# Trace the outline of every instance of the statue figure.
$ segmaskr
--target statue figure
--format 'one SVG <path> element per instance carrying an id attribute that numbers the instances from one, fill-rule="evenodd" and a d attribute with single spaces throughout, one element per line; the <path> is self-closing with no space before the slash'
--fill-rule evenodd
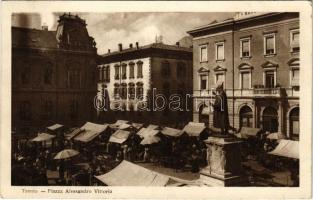
<path id="1" fill-rule="evenodd" d="M 226 135 L 228 134 L 229 123 L 228 112 L 227 97 L 225 92 L 223 88 L 223 83 L 219 85 L 218 85 L 216 89 L 217 95 L 216 93 L 214 104 L 210 103 L 213 107 L 213 126 L 216 128 L 220 128 L 221 130 L 221 134 Z"/>

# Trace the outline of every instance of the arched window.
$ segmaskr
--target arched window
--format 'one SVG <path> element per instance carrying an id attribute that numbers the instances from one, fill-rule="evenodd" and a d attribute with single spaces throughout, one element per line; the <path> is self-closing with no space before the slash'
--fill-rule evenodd
<path id="1" fill-rule="evenodd" d="M 134 69 L 135 63 L 134 62 L 130 62 L 129 65 L 129 78 L 132 79 L 134 78 Z"/>
<path id="2" fill-rule="evenodd" d="M 20 116 L 21 120 L 31 120 L 32 115 L 31 110 L 31 105 L 30 101 L 22 101 L 20 107 Z"/>
<path id="3" fill-rule="evenodd" d="M 115 65 L 114 67 L 115 71 L 115 76 L 114 74 L 115 80 L 117 80 L 119 79 L 119 65 Z"/>
<path id="4" fill-rule="evenodd" d="M 290 133 L 290 137 L 295 140 L 299 140 L 299 135 L 300 131 L 299 126 L 300 126 L 299 121 L 299 107 L 295 107 L 297 108 L 293 108 L 290 112 L 289 119 Z"/>
<path id="5" fill-rule="evenodd" d="M 129 99 L 131 100 L 135 99 L 135 84 L 133 83 L 129 83 L 128 86 Z"/>
<path id="6" fill-rule="evenodd" d="M 127 64 L 123 63 L 122 66 L 122 73 L 121 71 L 122 75 L 122 79 L 127 79 L 126 70 L 127 72 Z"/>
<path id="7" fill-rule="evenodd" d="M 272 133 L 278 131 L 278 117 L 277 110 L 275 108 L 271 107 L 267 107 L 263 112 L 263 131 L 268 131 Z"/>
<path id="8" fill-rule="evenodd" d="M 243 106 L 240 110 L 240 128 L 243 127 L 252 127 L 253 114 L 251 108 L 248 106 Z"/>
<path id="9" fill-rule="evenodd" d="M 79 112 L 78 108 L 79 104 L 78 106 L 78 101 L 76 100 L 72 100 L 70 103 L 70 118 L 73 119 L 77 119 Z"/>
<path id="10" fill-rule="evenodd" d="M 202 123 L 208 124 L 209 122 L 209 116 L 210 110 L 208 109 L 211 109 L 204 104 L 202 104 L 199 108 L 199 122 Z"/>
<path id="11" fill-rule="evenodd" d="M 143 98 L 143 83 L 139 82 L 136 84 L 136 98 L 140 100 L 144 99 Z"/>
<path id="12" fill-rule="evenodd" d="M 165 77 L 170 77 L 171 73 L 170 64 L 168 61 L 163 61 L 161 67 L 161 74 Z"/>
<path id="13" fill-rule="evenodd" d="M 51 83 L 52 85 L 52 81 L 53 71 L 52 67 L 49 63 L 48 65 L 44 67 L 44 75 L 43 73 L 44 79 L 44 84 L 50 85 Z"/>
<path id="14" fill-rule="evenodd" d="M 142 73 L 143 68 L 142 70 L 143 62 L 142 61 L 138 61 L 137 64 L 137 78 L 143 78 L 143 71 Z"/>

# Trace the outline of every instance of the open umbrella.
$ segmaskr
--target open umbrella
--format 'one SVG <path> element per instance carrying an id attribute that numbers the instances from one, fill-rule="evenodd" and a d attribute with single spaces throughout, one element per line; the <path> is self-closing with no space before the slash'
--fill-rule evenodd
<path id="1" fill-rule="evenodd" d="M 73 157 L 79 154 L 79 152 L 75 150 L 71 149 L 65 149 L 61 151 L 53 158 L 56 159 L 66 159 L 72 157 Z"/>
<path id="2" fill-rule="evenodd" d="M 266 138 L 272 140 L 277 140 L 284 139 L 284 137 L 281 133 L 277 132 L 273 132 L 275 133 L 270 133 L 269 136 L 268 134 Z"/>
<path id="3" fill-rule="evenodd" d="M 41 142 L 51 140 L 56 136 L 45 133 L 39 133 L 37 137 L 34 138 L 30 141 L 37 142 Z"/>
<path id="4" fill-rule="evenodd" d="M 148 145 L 160 142 L 160 138 L 156 136 L 152 135 L 147 135 L 141 142 L 140 144 L 143 145 Z"/>

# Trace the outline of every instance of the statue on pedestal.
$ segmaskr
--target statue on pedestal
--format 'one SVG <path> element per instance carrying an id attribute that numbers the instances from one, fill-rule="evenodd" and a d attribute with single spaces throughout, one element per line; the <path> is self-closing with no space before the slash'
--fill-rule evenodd
<path id="1" fill-rule="evenodd" d="M 213 126 L 216 128 L 220 128 L 221 130 L 221 134 L 224 135 L 228 135 L 229 121 L 228 112 L 227 97 L 225 92 L 223 88 L 223 83 L 219 85 L 218 85 L 216 89 L 217 95 L 216 93 L 214 104 L 210 103 L 213 107 L 214 112 L 213 113 Z"/>

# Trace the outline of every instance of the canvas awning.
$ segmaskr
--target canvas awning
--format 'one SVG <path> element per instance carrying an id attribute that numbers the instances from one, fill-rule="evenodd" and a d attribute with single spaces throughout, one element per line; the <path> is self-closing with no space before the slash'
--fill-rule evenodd
<path id="1" fill-rule="evenodd" d="M 119 129 L 124 130 L 132 127 L 132 125 L 128 124 L 124 123 L 126 124 L 121 124 L 119 127 Z"/>
<path id="2" fill-rule="evenodd" d="M 119 129 L 122 124 L 126 124 L 130 123 L 126 120 L 118 120 L 114 123 L 109 125 L 111 127 L 109 128 L 115 129 Z"/>
<path id="3" fill-rule="evenodd" d="M 63 125 L 59 124 L 55 124 L 46 128 L 53 131 L 54 131 L 63 127 L 65 126 Z"/>
<path id="4" fill-rule="evenodd" d="M 56 137 L 56 136 L 45 133 L 39 133 L 37 137 L 34 138 L 30 141 L 37 142 L 42 142 L 51 140 Z"/>
<path id="5" fill-rule="evenodd" d="M 142 128 L 143 126 L 143 124 L 141 123 L 132 123 L 132 126 L 138 130 Z"/>
<path id="6" fill-rule="evenodd" d="M 75 128 L 74 130 L 69 133 L 65 135 L 65 138 L 68 140 L 70 140 L 80 133 L 84 131 L 84 129 L 79 128 Z"/>
<path id="7" fill-rule="evenodd" d="M 137 136 L 138 135 L 142 138 L 149 136 L 153 136 L 157 135 L 160 131 L 158 130 L 143 128 L 141 129 L 139 129 L 141 130 L 137 132 Z"/>
<path id="8" fill-rule="evenodd" d="M 181 136 L 184 132 L 182 130 L 166 127 L 160 132 L 163 134 L 167 136 L 176 137 L 177 137 Z"/>
<path id="9" fill-rule="evenodd" d="M 74 140 L 84 142 L 86 143 L 91 141 L 101 134 L 102 133 L 94 130 L 86 130 L 84 131 L 74 138 Z"/>
<path id="10" fill-rule="evenodd" d="M 299 159 L 299 141 L 287 140 L 282 139 L 281 141 L 280 139 L 278 146 L 272 151 L 268 153 L 270 154 L 285 157 L 289 158 L 298 159 Z"/>
<path id="11" fill-rule="evenodd" d="M 243 138 L 256 137 L 257 135 L 261 130 L 260 128 L 254 128 L 246 127 L 242 127 L 239 133 L 240 135 L 239 137 Z"/>
<path id="12" fill-rule="evenodd" d="M 99 176 L 95 176 L 95 177 L 106 185 L 111 186 L 165 186 L 169 183 L 170 179 L 171 178 L 167 176 L 150 170 L 140 166 L 124 160 L 119 165 L 109 172 L 105 174 Z"/>
<path id="13" fill-rule="evenodd" d="M 158 129 L 160 128 L 158 127 L 160 126 L 151 124 L 146 128 L 149 129 L 153 129 L 151 130 Z"/>
<path id="14" fill-rule="evenodd" d="M 278 132 L 274 132 L 276 133 L 270 133 L 269 136 L 268 134 L 266 138 L 272 140 L 278 140 L 286 138 L 285 137 L 282 133 Z"/>
<path id="15" fill-rule="evenodd" d="M 81 128 L 81 129 L 88 130 L 94 130 L 92 131 L 100 132 L 100 133 L 104 131 L 109 127 L 108 124 L 99 124 L 88 122 L 84 124 Z"/>
<path id="16" fill-rule="evenodd" d="M 121 144 L 127 140 L 130 134 L 130 132 L 128 131 L 122 130 L 118 130 L 114 133 L 113 133 L 109 139 L 109 142 Z"/>
<path id="17" fill-rule="evenodd" d="M 183 132 L 185 132 L 190 136 L 199 136 L 206 128 L 204 123 L 189 122 L 185 127 L 184 126 Z"/>

